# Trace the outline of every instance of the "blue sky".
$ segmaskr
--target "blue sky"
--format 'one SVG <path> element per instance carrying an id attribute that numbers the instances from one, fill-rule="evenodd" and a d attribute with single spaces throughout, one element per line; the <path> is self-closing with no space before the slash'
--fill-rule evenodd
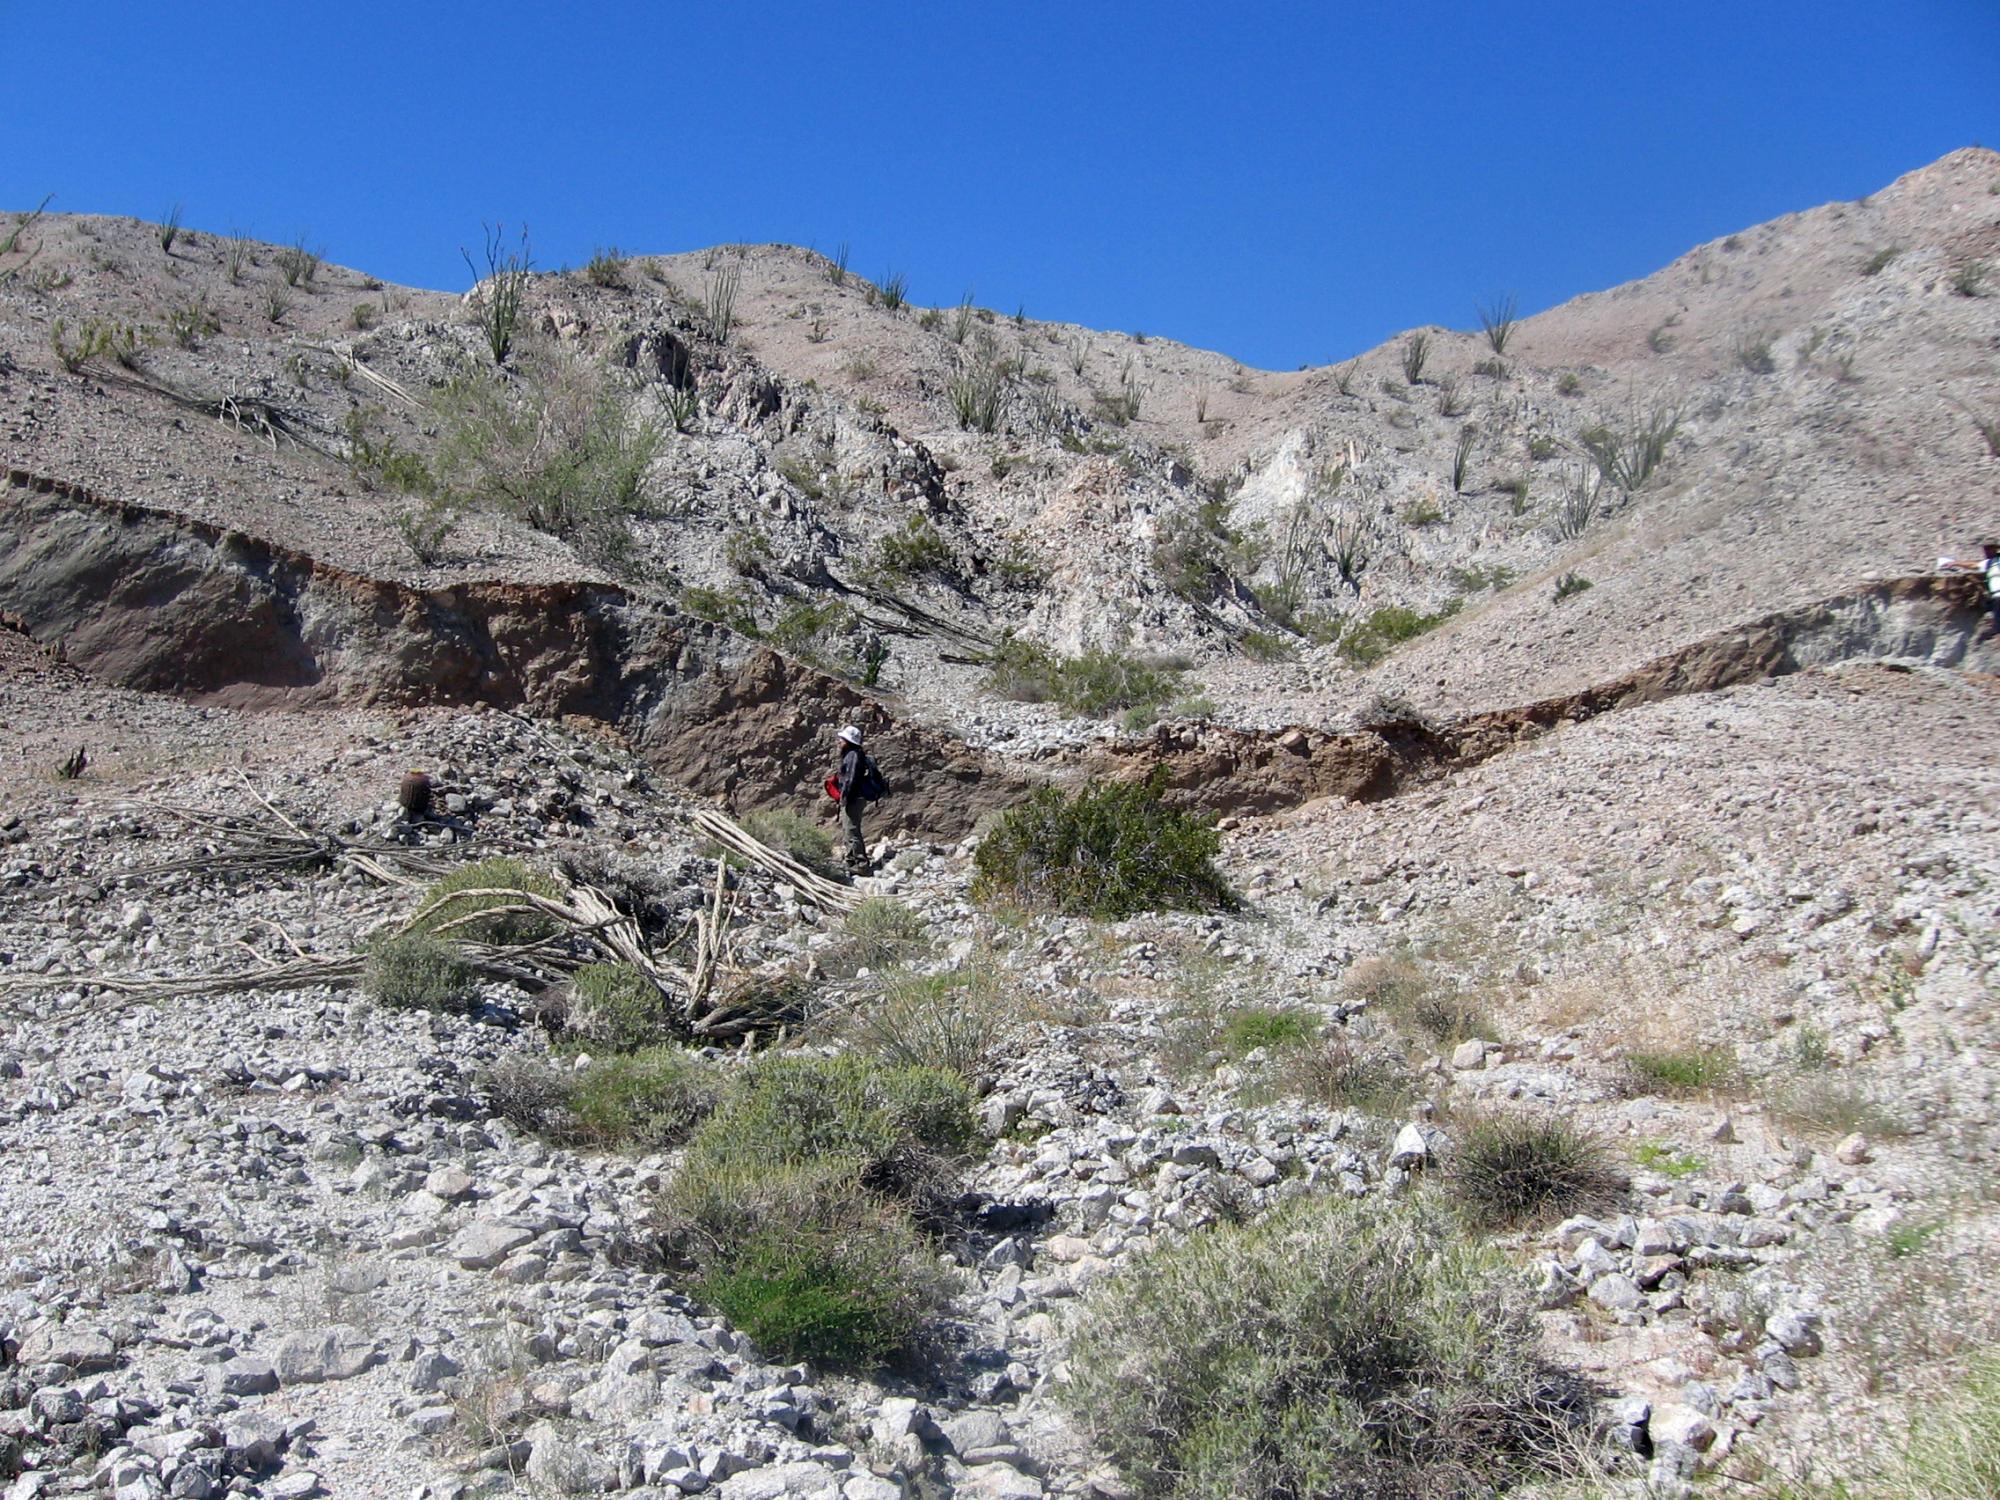
<path id="1" fill-rule="evenodd" d="M 0 152 L 0 204 L 158 217 L 178 201 L 189 226 L 286 240 L 303 231 L 333 259 L 397 281 L 459 290 L 483 220 L 529 225 L 538 265 L 581 263 L 597 245 L 667 252 L 730 240 L 849 245 L 858 273 L 904 272 L 916 302 L 953 302 L 966 290 L 1000 310 L 1170 336 L 1277 369 L 1341 359 L 1415 323 L 1476 327 L 1475 304 L 1512 290 L 1529 311 L 1648 272 L 1694 244 L 1793 209 L 1864 194 L 1958 146 L 2000 143 L 2000 0 L 1674 0 L 1548 0 L 1544 3 L 1070 4 L 515 3 L 250 6 L 0 0 L 0 52 L 14 85 Z"/>

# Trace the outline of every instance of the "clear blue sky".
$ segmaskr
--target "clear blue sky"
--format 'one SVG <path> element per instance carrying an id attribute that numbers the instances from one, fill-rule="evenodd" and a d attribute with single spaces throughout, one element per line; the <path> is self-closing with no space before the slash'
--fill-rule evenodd
<path id="1" fill-rule="evenodd" d="M 0 158 L 0 204 L 159 217 L 178 201 L 190 226 L 284 240 L 304 231 L 335 260 L 399 281 L 458 290 L 470 282 L 458 253 L 490 219 L 530 226 L 538 265 L 579 264 L 600 243 L 645 253 L 742 240 L 850 246 L 856 272 L 904 271 L 917 302 L 953 302 L 966 289 L 1001 310 L 1171 336 L 1272 368 L 1340 359 L 1415 323 L 1475 327 L 1475 303 L 1511 289 L 1529 311 L 1648 272 L 1694 244 L 1793 209 L 1864 194 L 1958 146 L 2000 143 L 2000 0 L 1545 0 L 1541 3 L 986 3 L 574 3 L 223 5 L 113 0 L 0 0 L 0 48 L 11 84 Z"/>

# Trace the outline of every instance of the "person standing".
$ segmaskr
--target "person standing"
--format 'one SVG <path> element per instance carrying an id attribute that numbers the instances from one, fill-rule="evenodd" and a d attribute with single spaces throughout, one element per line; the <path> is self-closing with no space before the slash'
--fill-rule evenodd
<path id="1" fill-rule="evenodd" d="M 839 756 L 832 786 L 839 799 L 840 817 L 846 845 L 845 862 L 850 873 L 860 873 L 870 868 L 862 821 L 865 806 L 887 792 L 886 784 L 876 764 L 863 747 L 863 735 L 859 726 L 847 725 L 838 731 Z"/>

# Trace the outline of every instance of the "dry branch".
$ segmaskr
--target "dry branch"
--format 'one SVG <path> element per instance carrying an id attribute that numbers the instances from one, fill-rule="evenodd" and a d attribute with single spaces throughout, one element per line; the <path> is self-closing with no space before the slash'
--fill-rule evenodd
<path id="1" fill-rule="evenodd" d="M 697 808 L 691 815 L 695 826 L 729 851 L 791 884 L 800 895 L 827 909 L 844 912 L 853 910 L 863 898 L 853 888 L 820 875 L 793 858 L 758 841 L 721 813 L 709 808 Z"/>

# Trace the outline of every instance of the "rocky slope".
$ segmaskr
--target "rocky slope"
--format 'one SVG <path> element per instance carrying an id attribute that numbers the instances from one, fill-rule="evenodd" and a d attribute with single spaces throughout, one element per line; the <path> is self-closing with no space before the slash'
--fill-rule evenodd
<path id="1" fill-rule="evenodd" d="M 502 388 L 586 423 L 599 400 L 659 437 L 612 534 L 485 501 L 439 514 L 398 453 L 444 472 L 491 359 L 469 300 L 395 288 L 289 250 L 105 219 L 35 218 L 0 257 L 0 788 L 0 1470 L 14 1495 L 632 1493 L 869 1497 L 1130 1494 L 1068 1410 L 1067 1329 L 1102 1281 L 1195 1230 L 1310 1192 L 1386 1198 L 1428 1191 L 1477 1120 L 1500 1111 L 1566 1116 L 1595 1132 L 1630 1179 L 1617 1211 L 1498 1241 L 1534 1293 L 1545 1348 L 1601 1385 L 1608 1428 L 1656 1494 L 1850 1465 L 1995 1331 L 1994 853 L 2000 825 L 1996 642 L 1970 591 L 1927 565 L 1995 527 L 2000 469 L 1972 418 L 2000 415 L 1995 308 L 1969 267 L 2000 258 L 2000 156 L 1962 151 L 1858 203 L 1811 210 L 1697 250 L 1651 277 L 1521 321 L 1505 348 L 1438 328 L 1414 381 L 1400 340 L 1343 368 L 1270 374 L 1161 340 L 897 301 L 807 251 L 747 246 L 534 277 Z M 256 962 L 348 952 L 408 914 L 414 895 L 344 866 L 203 873 L 258 794 L 304 825 L 391 850 L 414 837 L 387 800 L 408 766 L 431 768 L 449 809 L 427 852 L 637 859 L 683 941 L 717 876 L 694 806 L 809 806 L 832 723 L 866 721 L 893 776 L 888 868 L 863 884 L 922 919 L 917 969 L 979 971 L 1006 1000 L 977 1155 L 941 1250 L 955 1290 L 931 1360 L 877 1379 L 773 1363 L 665 1269 L 648 1215 L 677 1155 L 553 1146 L 511 1122 L 492 1066 L 550 1054 L 531 993 L 496 979 L 469 1016 L 391 1010 L 338 983 L 241 993 L 219 982 Z M 1240 915 L 1085 920 L 992 912 L 967 898 L 975 821 L 1043 781 L 1165 768 L 1172 795 L 1219 812 Z M 983 693 L 985 658 L 1009 630 L 1058 650 L 1179 651 L 1209 698 L 1138 734 Z M 843 927 L 787 884 L 738 875 L 731 963 L 796 968 L 824 1016 L 792 1044 L 838 1044 L 838 1016 L 877 992 L 835 959 Z M 1269 1011 L 1377 1057 L 1391 1083 L 1364 1097 L 1314 1085 L 1310 1049 L 1233 1044 L 1230 1020 Z M 1564 514 L 1598 447 L 1656 413 L 1674 416 L 1656 473 Z M 1372 665 L 1324 639 L 1386 604 L 1434 612 L 1458 611 Z M 149 1006 L 95 982 L 137 974 L 218 982 Z M 992 431 L 954 408 L 985 391 Z"/>

